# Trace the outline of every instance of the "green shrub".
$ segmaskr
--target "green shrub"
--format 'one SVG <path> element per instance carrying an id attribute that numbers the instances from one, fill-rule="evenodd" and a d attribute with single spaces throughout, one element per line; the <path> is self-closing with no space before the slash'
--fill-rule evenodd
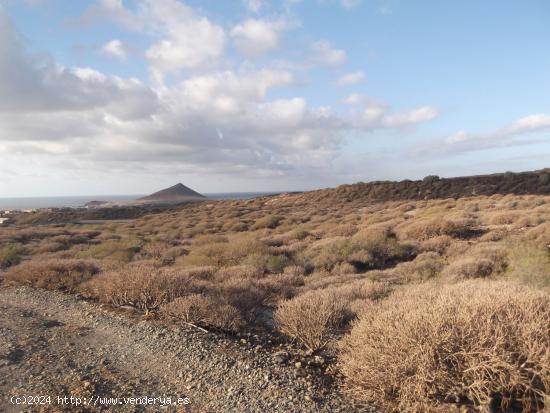
<path id="1" fill-rule="evenodd" d="M 432 184 L 436 182 L 440 181 L 441 178 L 437 175 L 428 175 L 423 178 L 423 182 L 425 183 Z"/>
<path id="2" fill-rule="evenodd" d="M 544 173 L 540 175 L 539 176 L 538 178 L 539 184 L 544 186 L 550 184 L 550 174 L 548 173 Z"/>
<path id="3" fill-rule="evenodd" d="M 5 269 L 11 266 L 17 265 L 21 262 L 21 258 L 24 252 L 24 249 L 20 245 L 16 244 L 7 244 L 0 248 L 0 268 Z"/>

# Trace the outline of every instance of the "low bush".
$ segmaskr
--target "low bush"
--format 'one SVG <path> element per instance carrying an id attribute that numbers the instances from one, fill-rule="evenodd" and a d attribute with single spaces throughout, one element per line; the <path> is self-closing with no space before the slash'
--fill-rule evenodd
<path id="1" fill-rule="evenodd" d="M 0 269 L 6 269 L 9 267 L 19 264 L 21 261 L 24 250 L 20 245 L 12 243 L 4 245 L 0 249 Z"/>
<path id="2" fill-rule="evenodd" d="M 183 265 L 190 266 L 208 266 L 212 265 L 217 267 L 241 265 L 244 259 L 251 255 L 258 254 L 269 254 L 269 247 L 261 241 L 252 237 L 233 238 L 230 242 L 221 242 L 210 244 L 200 245 L 192 248 L 188 255 L 177 260 Z"/>
<path id="3" fill-rule="evenodd" d="M 341 324 L 346 314 L 346 309 L 344 304 L 334 299 L 330 292 L 321 290 L 322 291 L 315 291 L 307 292 L 295 298 L 280 303 L 274 314 L 274 319 L 278 329 L 284 334 L 296 340 L 311 351 L 315 351 L 325 346 L 328 342 L 332 329 Z"/>
<path id="4" fill-rule="evenodd" d="M 414 222 L 406 227 L 404 231 L 404 234 L 407 239 L 415 239 L 421 241 L 440 236 L 445 235 L 455 238 L 461 238 L 468 237 L 474 230 L 476 224 L 474 221 L 467 219 L 453 220 L 438 218 L 431 219 Z"/>
<path id="5" fill-rule="evenodd" d="M 139 263 L 127 265 L 119 270 L 103 273 L 83 285 L 81 289 L 83 293 L 114 306 L 130 306 L 145 312 L 155 311 L 162 305 L 178 297 L 194 293 L 199 293 L 206 289 L 206 283 L 185 272 L 163 268 L 150 264 Z"/>
<path id="6" fill-rule="evenodd" d="M 99 268 L 96 262 L 88 260 L 58 259 L 48 259 L 46 260 L 36 260 L 24 262 L 10 269 L 5 276 L 5 281 L 11 284 L 25 285 L 52 290 L 58 290 L 70 292 L 75 292 L 80 284 L 86 281 L 99 272 Z"/>
<path id="7" fill-rule="evenodd" d="M 408 259 L 413 256 L 413 251 L 411 246 L 399 244 L 396 238 L 382 235 L 368 236 L 362 236 L 360 233 L 350 239 L 342 238 L 336 238 L 335 240 L 321 244 L 317 247 L 312 248 L 309 253 L 312 262 L 316 269 L 331 271 L 338 265 L 344 263 L 352 264 L 356 269 L 361 271 L 383 267 L 393 262 Z"/>
<path id="8" fill-rule="evenodd" d="M 284 218 L 278 215 L 269 215 L 262 218 L 258 219 L 252 227 L 253 230 L 258 229 L 268 228 L 271 229 L 276 228 L 280 224 L 283 219 Z"/>
<path id="9" fill-rule="evenodd" d="M 206 327 L 216 327 L 224 330 L 237 331 L 245 324 L 236 308 L 228 304 L 212 298 L 199 294 L 193 294 L 186 296 L 177 298 L 161 307 L 160 312 L 167 317 L 184 322 Z"/>
<path id="10" fill-rule="evenodd" d="M 502 273 L 507 269 L 508 263 L 508 258 L 506 253 L 503 249 L 489 245 L 478 245 L 477 248 L 468 251 L 468 256 L 465 258 L 461 258 L 451 263 L 448 267 L 443 270 L 443 275 L 448 278 L 454 280 L 462 280 L 472 278 L 482 278 Z"/>
<path id="11" fill-rule="evenodd" d="M 392 272 L 407 282 L 425 281 L 435 277 L 441 272 L 445 264 L 441 256 L 435 252 L 426 252 L 418 255 L 413 261 L 401 263 L 394 268 Z"/>
<path id="12" fill-rule="evenodd" d="M 405 289 L 374 305 L 368 306 L 354 325 L 350 335 L 342 341 L 340 359 L 342 372 L 353 395 L 364 402 L 373 402 L 385 412 L 418 412 L 453 411 L 468 406 L 485 411 L 503 412 L 508 411 L 541 412 L 548 408 L 550 389 L 550 336 L 547 329 L 550 324 L 550 297 L 545 293 L 511 283 L 474 280 L 456 284 L 430 287 L 426 284 Z"/>

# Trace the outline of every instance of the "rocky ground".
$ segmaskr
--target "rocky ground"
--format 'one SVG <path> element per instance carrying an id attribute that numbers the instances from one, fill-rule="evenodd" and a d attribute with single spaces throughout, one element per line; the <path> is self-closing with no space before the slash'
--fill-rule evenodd
<path id="1" fill-rule="evenodd" d="M 5 288 L 0 291 L 0 395 L 0 412 L 85 412 L 106 411 L 129 412 L 138 411 L 205 412 L 365 412 L 370 410 L 354 406 L 343 396 L 338 379 L 327 368 L 327 361 L 320 357 L 299 355 L 290 348 L 265 345 L 255 336 L 233 338 L 184 326 L 166 326 L 135 314 L 118 313 L 70 295 L 26 288 Z M 178 405 L 167 404 L 168 399 L 144 400 L 144 397 L 170 397 L 170 402 Z M 26 401 L 34 404 L 11 404 Z"/>

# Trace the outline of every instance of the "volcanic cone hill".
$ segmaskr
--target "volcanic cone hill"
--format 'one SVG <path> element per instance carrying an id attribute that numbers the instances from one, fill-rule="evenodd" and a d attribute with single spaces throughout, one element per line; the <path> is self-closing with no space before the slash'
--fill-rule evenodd
<path id="1" fill-rule="evenodd" d="M 205 199 L 205 196 L 189 188 L 181 183 L 179 183 L 173 186 L 154 193 L 150 195 L 145 197 L 139 198 L 139 201 L 168 202 L 174 202 Z"/>

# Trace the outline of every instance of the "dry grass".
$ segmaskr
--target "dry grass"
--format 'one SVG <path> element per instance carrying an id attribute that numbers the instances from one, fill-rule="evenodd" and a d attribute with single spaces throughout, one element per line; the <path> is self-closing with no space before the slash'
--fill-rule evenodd
<path id="1" fill-rule="evenodd" d="M 470 281 L 452 285 L 425 285 L 408 288 L 396 293 L 377 305 L 368 307 L 355 324 L 350 335 L 343 340 L 341 359 L 343 373 L 354 396 L 365 402 L 373 401 L 386 411 L 435 411 L 443 406 L 476 406 L 492 411 L 505 411 L 512 407 L 524 412 L 543 411 L 545 398 L 550 394 L 550 296 L 532 289 L 505 282 Z"/>

